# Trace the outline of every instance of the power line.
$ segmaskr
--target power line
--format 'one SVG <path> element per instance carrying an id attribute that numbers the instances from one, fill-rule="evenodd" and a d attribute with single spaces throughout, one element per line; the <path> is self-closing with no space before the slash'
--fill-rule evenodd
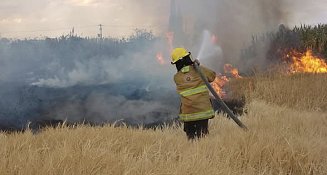
<path id="1" fill-rule="evenodd" d="M 153 25 L 143 26 L 129 25 L 109 25 L 103 24 L 102 26 L 110 27 L 125 28 L 145 28 L 160 27 L 158 26 Z"/>
<path id="2" fill-rule="evenodd" d="M 75 29 L 79 29 L 90 28 L 98 26 L 100 26 L 100 29 L 102 32 L 103 28 L 101 27 L 112 28 L 128 28 L 132 29 L 141 28 L 150 28 L 159 27 L 157 26 L 145 26 L 127 25 L 113 25 L 101 24 L 99 25 L 92 25 L 78 26 L 74 26 Z M 27 33 L 44 32 L 52 32 L 56 31 L 71 30 L 71 27 L 63 27 L 63 28 L 45 29 L 26 30 L 17 31 L 19 30 L 13 31 L 6 31 L 0 32 L 2 34 L 22 33 Z M 101 34 L 103 33 L 101 32 L 100 32 Z"/>
<path id="3" fill-rule="evenodd" d="M 62 28 L 48 29 L 40 29 L 30 30 L 14 31 L 8 31 L 0 32 L 3 34 L 18 33 L 28 33 L 43 32 L 51 32 L 56 31 L 69 30 L 72 28 L 70 27 L 64 27 L 66 28 Z M 79 28 L 88 28 L 96 26 L 97 25 L 89 25 L 87 26 L 80 26 L 76 28 Z M 73 27 L 75 28 L 77 27 Z"/>
<path id="4" fill-rule="evenodd" d="M 79 31 L 82 37 L 84 32 L 91 34 L 92 32 L 96 32 L 96 27 L 99 27 L 99 32 L 96 36 L 101 39 L 103 38 L 103 32 L 105 28 L 107 30 L 106 34 L 109 31 L 108 28 L 122 28 L 117 30 L 119 30 L 128 29 L 131 33 L 133 29 L 134 30 L 138 29 L 142 29 L 151 30 L 149 31 L 155 30 L 156 25 L 155 27 L 154 25 L 150 26 L 144 26 L 126 25 L 122 25 L 104 24 L 106 25 L 101 24 L 99 25 L 88 25 L 67 27 L 48 29 L 37 29 L 33 30 L 9 31 L 0 32 L 0 38 L 5 37 L 23 38 L 32 37 L 46 37 L 53 36 L 55 32 L 58 35 L 61 31 L 62 35 L 71 35 L 69 36 L 75 35 L 76 31 Z M 52 34 L 48 33 L 51 32 Z"/>

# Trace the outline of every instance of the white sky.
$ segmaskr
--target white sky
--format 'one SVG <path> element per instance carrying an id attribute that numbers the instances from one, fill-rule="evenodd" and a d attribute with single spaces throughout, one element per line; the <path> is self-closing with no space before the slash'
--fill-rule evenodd
<path id="1" fill-rule="evenodd" d="M 39 36 L 58 36 L 62 34 L 67 34 L 71 28 L 75 27 L 75 33 L 84 36 L 96 36 L 99 31 L 98 24 L 104 24 L 103 31 L 104 36 L 113 36 L 117 37 L 126 36 L 133 32 L 135 28 L 146 28 L 153 31 L 158 31 L 159 25 L 168 21 L 168 16 L 164 14 L 169 14 L 169 2 L 157 4 L 152 0 L 0 0 L 0 32 L 1 36 L 18 37 L 23 37 L 28 36 L 32 37 Z M 147 6 L 141 6 L 141 4 L 147 4 Z M 163 17 L 158 18 L 159 15 Z"/>
<path id="2" fill-rule="evenodd" d="M 75 33 L 84 36 L 96 36 L 99 30 L 98 24 L 104 24 L 103 30 L 104 36 L 112 36 L 116 37 L 127 36 L 132 33 L 135 28 L 146 28 L 157 33 L 165 31 L 168 23 L 169 14 L 170 0 L 0 0 L 0 35 L 4 37 L 11 37 L 22 38 L 27 37 L 58 36 L 64 34 L 68 34 L 71 28 L 75 26 Z M 291 18 L 290 23 L 291 25 L 304 23 L 308 24 L 327 23 L 327 0 L 314 0 L 306 2 L 306 4 L 296 3 L 297 0 L 294 0 L 290 8 L 297 8 L 296 13 L 289 14 Z"/>
<path id="3" fill-rule="evenodd" d="M 290 22 L 289 20 L 290 25 L 309 24 L 315 24 L 322 23 L 326 24 L 327 22 L 327 0 L 307 0 L 304 2 L 297 3 L 297 1 L 305 1 L 303 0 L 290 0 L 289 5 L 290 11 L 293 11 L 289 13 L 290 18 Z"/>

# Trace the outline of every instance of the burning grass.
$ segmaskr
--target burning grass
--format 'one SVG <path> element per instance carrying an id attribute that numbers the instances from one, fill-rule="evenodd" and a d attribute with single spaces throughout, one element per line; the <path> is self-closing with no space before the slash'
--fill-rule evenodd
<path id="1" fill-rule="evenodd" d="M 314 55 L 312 51 L 312 50 L 309 49 L 303 53 L 293 50 L 287 54 L 285 56 L 284 61 L 286 62 L 290 62 L 287 64 L 290 64 L 288 70 L 288 72 L 293 73 L 327 73 L 327 63 L 324 59 Z"/>
<path id="2" fill-rule="evenodd" d="M 245 78 L 231 81 L 231 87 L 242 87 L 236 92 L 248 95 L 247 113 L 242 119 L 251 130 L 244 132 L 235 125 L 232 121 L 220 115 L 210 122 L 210 134 L 207 138 L 194 142 L 188 142 L 181 128 L 173 127 L 156 130 L 132 129 L 124 127 L 115 127 L 111 126 L 99 127 L 80 126 L 73 129 L 65 127 L 61 128 L 50 128 L 35 135 L 28 131 L 24 133 L 8 134 L 0 133 L 0 174 L 110 174 L 176 174 L 180 175 L 187 174 L 327 174 L 327 128 L 326 95 L 325 87 L 327 79 L 325 74 L 315 75 L 300 74 L 291 76 L 258 76 L 254 78 Z"/>

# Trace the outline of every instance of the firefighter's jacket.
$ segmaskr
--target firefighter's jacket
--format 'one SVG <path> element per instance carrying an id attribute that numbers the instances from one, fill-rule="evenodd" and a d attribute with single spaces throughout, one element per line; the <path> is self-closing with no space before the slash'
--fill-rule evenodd
<path id="1" fill-rule="evenodd" d="M 183 68 L 175 74 L 174 79 L 176 84 L 177 90 L 181 97 L 181 103 L 179 119 L 184 122 L 195 121 L 207 119 L 210 119 L 214 117 L 214 112 L 211 103 L 209 95 L 209 91 L 200 76 L 192 65 L 191 66 L 187 66 Z M 207 78 L 209 82 L 213 82 L 216 76 L 215 72 L 205 67 L 199 66 Z"/>

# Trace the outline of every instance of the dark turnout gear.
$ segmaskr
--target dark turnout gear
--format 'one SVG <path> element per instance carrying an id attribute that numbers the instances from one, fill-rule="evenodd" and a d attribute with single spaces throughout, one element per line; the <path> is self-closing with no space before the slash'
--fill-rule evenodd
<path id="1" fill-rule="evenodd" d="M 174 81 L 176 84 L 176 88 L 181 97 L 181 103 L 180 110 L 179 119 L 184 122 L 184 129 L 189 139 L 199 138 L 209 133 L 208 128 L 208 119 L 214 118 L 214 111 L 212 107 L 209 95 L 209 92 L 207 87 L 201 78 L 199 74 L 195 69 L 193 64 L 200 64 L 191 59 L 190 51 L 188 52 L 183 48 L 176 48 L 172 54 L 172 63 L 175 64 L 178 72 L 174 75 Z M 216 73 L 213 71 L 203 66 L 199 66 L 201 70 L 205 75 L 209 82 L 213 82 L 216 77 Z"/>
<path id="2" fill-rule="evenodd" d="M 176 73 L 174 77 L 175 82 L 177 87 L 177 91 L 181 97 L 181 101 L 180 120 L 184 122 L 195 121 L 213 118 L 214 116 L 214 112 L 211 103 L 208 90 L 201 78 L 195 70 L 193 66 L 186 66 Z M 202 66 L 200 66 L 202 70 L 205 74 L 210 82 L 214 81 L 216 74 L 212 71 Z"/>
<path id="3" fill-rule="evenodd" d="M 184 125 L 184 131 L 185 131 L 188 138 L 188 139 L 192 139 L 204 137 L 208 134 L 209 134 L 208 125 L 208 119 L 204 120 L 202 120 L 189 122 L 185 122 Z"/>

